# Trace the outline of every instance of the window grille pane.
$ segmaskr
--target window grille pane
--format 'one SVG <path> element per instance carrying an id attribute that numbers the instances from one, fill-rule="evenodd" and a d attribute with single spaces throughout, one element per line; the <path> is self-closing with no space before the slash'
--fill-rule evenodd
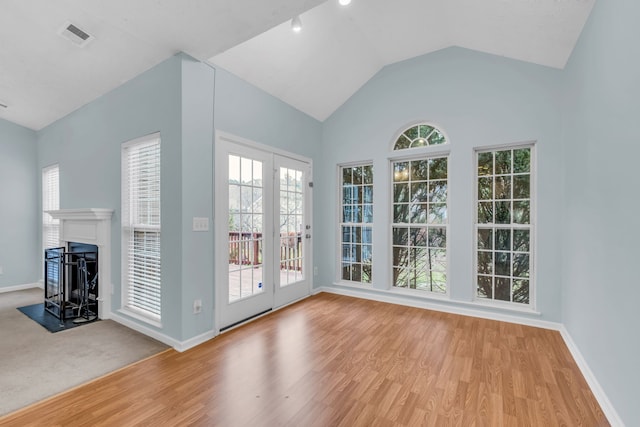
<path id="1" fill-rule="evenodd" d="M 372 228 L 374 219 L 373 198 L 373 166 L 369 165 L 342 167 L 339 175 L 341 179 L 340 197 L 341 203 L 339 223 L 341 239 L 339 252 L 341 257 L 340 263 L 341 267 L 340 276 L 341 280 L 368 284 L 372 282 L 371 266 L 373 257 Z"/>
<path id="2" fill-rule="evenodd" d="M 531 248 L 532 166 L 532 147 L 477 152 L 476 157 L 477 166 L 476 187 L 477 220 L 476 225 L 476 272 L 477 298 L 503 301 L 513 303 L 530 304 Z"/>
<path id="3" fill-rule="evenodd" d="M 392 247 L 393 287 L 407 288 L 438 293 L 446 293 L 447 249 L 446 251 L 448 214 L 447 197 L 448 157 L 432 157 L 406 161 L 397 161 L 392 164 L 394 196 L 393 204 Z M 414 135 L 412 131 L 404 134 Z"/>
<path id="4" fill-rule="evenodd" d="M 420 124 L 412 127 L 406 130 L 399 136 L 394 145 L 394 150 L 402 150 L 412 148 L 417 148 L 444 144 L 448 143 L 444 135 L 440 130 L 432 126 L 425 124 Z"/>

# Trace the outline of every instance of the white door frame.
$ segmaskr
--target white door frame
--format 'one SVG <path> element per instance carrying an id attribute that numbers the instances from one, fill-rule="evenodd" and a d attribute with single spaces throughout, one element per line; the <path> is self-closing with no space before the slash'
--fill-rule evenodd
<path id="1" fill-rule="evenodd" d="M 224 303 L 223 286 L 228 286 L 228 248 L 220 244 L 222 236 L 228 233 L 228 224 L 226 220 L 228 213 L 223 211 L 227 208 L 228 200 L 220 200 L 215 194 L 226 194 L 224 187 L 228 185 L 228 177 L 222 176 L 218 173 L 219 167 L 214 167 L 214 216 L 213 220 L 214 226 L 214 265 L 215 269 L 214 280 L 214 294 L 215 300 L 214 329 L 217 335 L 221 327 L 221 308 Z M 308 164 L 308 174 L 307 181 L 309 185 L 305 202 L 307 221 L 311 228 L 303 231 L 313 235 L 312 200 L 312 159 L 274 147 L 244 138 L 223 131 L 215 130 L 214 164 L 218 165 L 220 161 L 227 161 L 226 157 L 222 160 L 219 146 L 225 142 L 246 147 L 250 149 L 263 151 L 270 154 L 288 158 Z M 305 296 L 310 295 L 313 287 L 313 249 L 312 240 L 308 239 L 306 246 L 307 250 L 305 255 L 308 290 Z M 275 303 L 275 296 L 272 309 L 280 308 Z M 289 301 L 282 306 L 289 304 L 294 301 Z M 272 287 L 271 292 L 276 292 Z M 272 268 L 271 273 L 275 274 Z"/>

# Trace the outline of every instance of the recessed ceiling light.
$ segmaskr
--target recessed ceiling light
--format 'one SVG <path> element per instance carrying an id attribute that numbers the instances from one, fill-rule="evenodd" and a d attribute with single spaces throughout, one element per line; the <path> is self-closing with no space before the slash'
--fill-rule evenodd
<path id="1" fill-rule="evenodd" d="M 297 16 L 292 19 L 291 24 L 292 30 L 297 33 L 301 31 L 302 27 L 302 23 L 300 17 L 301 16 Z"/>
<path id="2" fill-rule="evenodd" d="M 342 6 L 346 6 L 350 4 L 351 2 L 351 0 L 338 0 L 339 4 Z"/>

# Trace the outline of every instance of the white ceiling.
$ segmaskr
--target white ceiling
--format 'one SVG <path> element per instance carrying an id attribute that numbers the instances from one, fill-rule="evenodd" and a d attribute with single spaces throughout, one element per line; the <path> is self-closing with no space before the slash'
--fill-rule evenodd
<path id="1" fill-rule="evenodd" d="M 0 103 L 8 105 L 6 109 L 0 108 L 0 117 L 27 127 L 38 130 L 120 85 L 182 50 L 199 59 L 204 60 L 265 31 L 320 3 L 325 0 L 1 0 L 0 5 Z M 80 48 L 57 34 L 67 20 L 95 37 L 94 41 Z"/>
<path id="2" fill-rule="evenodd" d="M 565 65 L 595 0 L 355 0 L 347 7 L 339 7 L 336 0 L 2 0 L 0 7 L 0 103 L 9 105 L 6 109 L 0 107 L 0 117 L 37 130 L 64 116 L 182 50 L 202 61 L 208 59 L 319 120 L 324 120 L 384 65 L 454 45 L 560 68 Z M 68 21 L 96 37 L 94 41 L 81 49 L 56 33 Z M 303 31 L 297 35 L 290 31 L 289 19 L 302 12 Z"/>
<path id="3" fill-rule="evenodd" d="M 299 34 L 292 33 L 289 21 L 212 58 L 209 61 L 222 67 L 321 121 L 325 120 L 383 66 L 451 46 L 457 46 L 556 68 L 564 67 L 587 19 L 595 0 L 353 0 L 349 6 L 341 7 L 336 0 L 330 0 L 301 15 L 303 29 Z"/>

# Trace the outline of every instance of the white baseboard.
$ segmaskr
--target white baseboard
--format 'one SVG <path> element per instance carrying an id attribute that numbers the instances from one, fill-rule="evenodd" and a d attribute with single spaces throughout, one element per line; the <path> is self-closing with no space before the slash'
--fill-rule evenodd
<path id="1" fill-rule="evenodd" d="M 0 287 L 0 293 L 4 293 L 9 292 L 24 290 L 36 288 L 44 289 L 42 284 L 36 283 L 29 283 L 31 284 L 26 284 L 10 286 L 6 287 Z"/>
<path id="2" fill-rule="evenodd" d="M 591 370 L 579 349 L 573 340 L 570 334 L 564 325 L 561 325 L 560 332 L 562 337 L 595 397 L 612 427 L 624 427 L 624 423 L 620 417 L 592 371 Z"/>
<path id="3" fill-rule="evenodd" d="M 174 346 L 174 349 L 179 352 L 183 352 L 187 350 L 203 343 L 215 337 L 216 335 L 215 330 L 211 330 L 191 338 L 185 341 L 180 342 L 178 346 Z"/>
<path id="4" fill-rule="evenodd" d="M 357 289 L 330 287 L 320 287 L 313 290 L 314 295 L 321 292 L 325 292 L 383 302 L 425 309 L 480 318 L 501 321 L 546 329 L 559 330 L 562 325 L 559 323 L 533 318 L 522 317 L 504 313 L 492 312 L 465 307 L 457 306 L 455 300 L 449 304 L 445 304 L 430 300 L 419 300 L 399 295 L 394 295 L 386 293 L 372 292 L 366 289 Z"/>
<path id="5" fill-rule="evenodd" d="M 181 342 L 164 334 L 127 318 L 115 312 L 111 312 L 109 318 L 110 319 L 127 327 L 148 336 L 157 340 L 176 349 L 181 345 Z"/>
<path id="6" fill-rule="evenodd" d="M 191 338 L 185 341 L 179 341 L 167 335 L 139 323 L 117 313 L 111 312 L 108 318 L 129 328 L 155 339 L 165 344 L 170 346 L 178 352 L 183 352 L 216 337 L 215 331 L 211 330 L 197 336 Z"/>
<path id="7" fill-rule="evenodd" d="M 559 331 L 563 339 L 601 408 L 612 427 L 625 427 L 623 422 L 582 355 L 566 328 L 564 324 L 536 319 L 524 318 L 516 316 L 482 311 L 424 301 L 415 300 L 382 293 L 369 292 L 365 290 L 328 287 L 319 287 L 312 290 L 313 295 L 324 292 L 383 302 L 450 313 L 524 325 Z"/>

